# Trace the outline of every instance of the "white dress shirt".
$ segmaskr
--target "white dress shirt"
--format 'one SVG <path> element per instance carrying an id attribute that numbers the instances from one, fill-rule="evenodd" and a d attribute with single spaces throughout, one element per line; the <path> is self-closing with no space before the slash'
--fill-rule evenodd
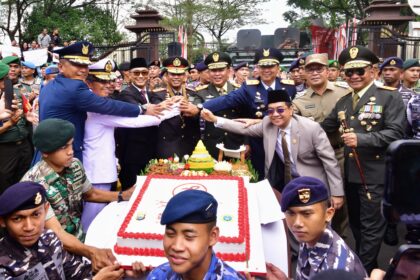
<path id="1" fill-rule="evenodd" d="M 269 87 L 270 88 L 272 88 L 270 89 L 275 90 L 276 81 L 275 79 L 271 85 L 269 85 L 265 84 L 262 80 L 261 82 L 262 84 L 267 91 Z"/>

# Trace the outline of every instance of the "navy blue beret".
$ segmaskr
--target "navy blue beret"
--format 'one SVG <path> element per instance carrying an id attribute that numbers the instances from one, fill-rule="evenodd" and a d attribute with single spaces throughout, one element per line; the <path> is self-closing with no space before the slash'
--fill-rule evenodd
<path id="1" fill-rule="evenodd" d="M 381 64 L 380 69 L 382 71 L 384 67 L 390 66 L 395 67 L 402 69 L 403 67 L 403 60 L 401 58 L 394 56 L 393 57 L 389 57 L 385 59 L 383 63 Z"/>
<path id="2" fill-rule="evenodd" d="M 44 203 L 46 199 L 46 194 L 45 190 L 43 186 L 37 183 L 33 182 L 19 182 L 7 188 L 0 196 L 0 216 L 4 217 L 14 212 L 22 210 L 32 209 L 38 207 Z"/>
<path id="3" fill-rule="evenodd" d="M 309 205 L 329 199 L 329 195 L 328 190 L 326 186 L 323 182 L 316 178 L 303 176 L 304 177 L 299 177 L 289 182 L 284 188 L 282 192 L 281 204 L 281 208 L 284 213 L 289 207 L 298 206 L 305 206 Z"/>
<path id="4" fill-rule="evenodd" d="M 204 61 L 197 63 L 195 67 L 195 69 L 196 69 L 200 72 L 201 72 L 208 69 L 208 67 L 204 62 Z"/>
<path id="5" fill-rule="evenodd" d="M 290 72 L 294 69 L 301 67 L 299 66 L 304 66 L 305 64 L 305 57 L 300 57 L 296 59 L 291 63 L 291 64 L 289 68 L 289 72 Z"/>
<path id="6" fill-rule="evenodd" d="M 417 59 L 406 59 L 408 60 L 404 61 L 403 65 L 403 69 L 406 70 L 412 67 L 419 67 L 420 65 L 419 60 Z"/>
<path id="7" fill-rule="evenodd" d="M 237 64 L 234 68 L 235 71 L 239 70 L 240 68 L 245 67 L 249 68 L 249 66 L 248 62 L 244 62 Z"/>
<path id="8" fill-rule="evenodd" d="M 160 223 L 164 225 L 176 223 L 186 223 L 203 224 L 216 221 L 218 203 L 212 195 L 204 191 L 196 190 L 187 190 L 177 194 L 171 198 L 162 214 Z"/>
<path id="9" fill-rule="evenodd" d="M 42 152 L 46 153 L 53 152 L 62 147 L 72 138 L 73 138 L 75 133 L 75 129 L 74 125 L 70 122 L 66 120 L 51 118 L 40 122 L 34 133 L 33 138 L 33 143 L 36 148 Z"/>

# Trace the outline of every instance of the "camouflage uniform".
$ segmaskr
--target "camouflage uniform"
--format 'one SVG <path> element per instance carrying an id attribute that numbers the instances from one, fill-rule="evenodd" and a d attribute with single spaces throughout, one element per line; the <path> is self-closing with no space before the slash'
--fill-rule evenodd
<path id="1" fill-rule="evenodd" d="M 21 181 L 31 181 L 39 183 L 44 186 L 47 192 L 47 198 L 52 210 L 49 210 L 46 219 L 56 216 L 65 231 L 76 236 L 80 240 L 83 242 L 84 236 L 80 220 L 82 212 L 82 195 L 91 189 L 91 184 L 87 178 L 83 167 L 81 163 L 78 159 L 74 158 L 71 164 L 67 169 L 66 167 L 61 175 L 57 173 L 43 160 L 40 161 L 27 172 Z"/>
<path id="2" fill-rule="evenodd" d="M 407 88 L 401 83 L 399 87 L 397 89 L 399 93 L 400 93 L 406 107 L 407 107 L 407 105 L 412 96 L 415 94 L 412 89 Z"/>
<path id="3" fill-rule="evenodd" d="M 16 279 L 19 280 L 37 280 L 92 279 L 91 264 L 79 256 L 73 255 L 64 250 L 62 244 L 54 233 L 50 230 L 46 230 L 41 235 L 37 245 L 30 248 L 23 247 L 8 235 L 0 240 L 0 280 Z"/>
<path id="4" fill-rule="evenodd" d="M 310 248 L 306 243 L 302 243 L 300 246 L 296 272 L 296 280 L 300 280 L 309 279 L 321 271 L 332 269 L 338 269 L 353 272 L 363 277 L 368 277 L 362 263 L 359 259 L 339 236 L 338 234 L 333 231 L 330 227 L 326 227 L 323 234 L 314 247 Z"/>
<path id="5" fill-rule="evenodd" d="M 219 279 L 228 280 L 245 279 L 245 277 L 240 274 L 221 260 L 216 257 L 213 252 L 210 266 L 206 274 L 202 280 L 214 280 Z M 148 275 L 147 280 L 181 280 L 182 276 L 174 272 L 171 268 L 169 263 L 164 263 L 156 268 Z"/>
<path id="6" fill-rule="evenodd" d="M 408 103 L 407 108 L 407 116 L 409 124 L 411 125 L 412 131 L 413 136 L 412 137 L 413 139 L 420 140 L 420 94 L 414 94 Z"/>

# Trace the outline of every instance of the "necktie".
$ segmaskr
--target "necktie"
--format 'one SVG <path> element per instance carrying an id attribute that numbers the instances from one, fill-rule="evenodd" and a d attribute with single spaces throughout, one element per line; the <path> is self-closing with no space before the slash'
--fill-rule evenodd
<path id="1" fill-rule="evenodd" d="M 145 94 L 146 94 L 144 90 L 140 90 L 139 95 L 140 93 L 140 100 L 141 104 L 146 104 L 147 102 L 147 98 L 146 100 Z"/>
<path id="2" fill-rule="evenodd" d="M 355 109 L 360 98 L 358 94 L 354 93 L 353 92 L 352 100 L 353 100 L 352 104 L 353 110 Z"/>
<path id="3" fill-rule="evenodd" d="M 269 92 L 273 90 L 271 87 L 268 87 L 267 90 L 267 92 Z"/>
<path id="4" fill-rule="evenodd" d="M 281 135 L 282 139 L 281 143 L 283 152 L 284 162 L 284 176 L 285 184 L 287 184 L 292 179 L 291 172 L 291 164 L 290 155 L 286 139 L 286 133 L 285 131 L 281 131 Z"/>

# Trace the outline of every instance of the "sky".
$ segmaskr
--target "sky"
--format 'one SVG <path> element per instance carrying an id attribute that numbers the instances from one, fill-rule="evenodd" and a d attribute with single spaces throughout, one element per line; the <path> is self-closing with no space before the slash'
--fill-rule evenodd
<path id="1" fill-rule="evenodd" d="M 260 8 L 262 9 L 263 17 L 265 17 L 267 24 L 259 25 L 250 25 L 241 27 L 240 29 L 258 29 L 261 31 L 261 35 L 274 35 L 275 30 L 278 28 L 284 28 L 288 26 L 288 23 L 284 21 L 282 14 L 286 11 L 290 9 L 286 4 L 286 0 L 270 0 L 269 2 L 261 4 Z M 237 30 L 228 31 L 225 37 L 231 40 L 236 40 L 236 36 L 239 29 L 235 29 Z"/>

